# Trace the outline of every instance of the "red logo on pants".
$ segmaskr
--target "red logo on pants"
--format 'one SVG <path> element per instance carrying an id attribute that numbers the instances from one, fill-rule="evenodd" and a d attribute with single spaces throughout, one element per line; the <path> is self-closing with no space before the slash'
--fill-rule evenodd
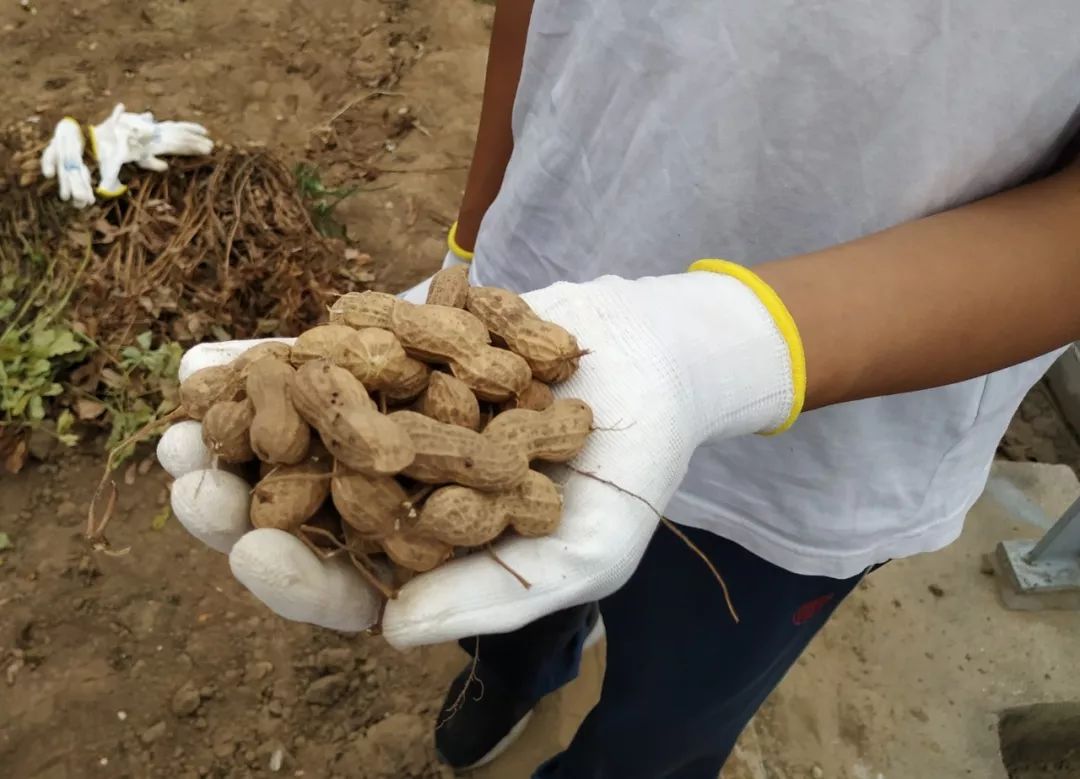
<path id="1" fill-rule="evenodd" d="M 793 624 L 798 626 L 804 624 L 815 616 L 829 603 L 834 599 L 834 594 L 830 593 L 809 601 L 801 605 L 793 615 L 792 620 Z"/>

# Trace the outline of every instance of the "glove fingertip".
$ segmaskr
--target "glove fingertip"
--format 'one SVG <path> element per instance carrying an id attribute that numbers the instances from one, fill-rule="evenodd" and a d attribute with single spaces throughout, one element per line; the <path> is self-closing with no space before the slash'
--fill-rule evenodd
<path id="1" fill-rule="evenodd" d="M 234 474 L 220 470 L 200 470 L 190 472 L 180 477 L 173 483 L 170 496 L 173 513 L 189 533 L 213 549 L 227 554 L 249 528 L 250 487 L 244 480 Z"/>
<path id="2" fill-rule="evenodd" d="M 193 420 L 186 420 L 171 425 L 160 438 L 156 450 L 157 459 L 164 469 L 175 479 L 193 471 L 210 469 L 214 457 L 203 441 L 201 424 Z"/>
<path id="3" fill-rule="evenodd" d="M 229 554 L 230 568 L 235 578 L 276 614 L 290 620 L 304 622 L 343 632 L 359 632 L 370 627 L 378 617 L 379 603 L 373 591 L 364 584 L 357 573 L 343 559 L 321 560 L 294 535 L 280 530 L 265 528 L 249 532 L 236 543 Z"/>

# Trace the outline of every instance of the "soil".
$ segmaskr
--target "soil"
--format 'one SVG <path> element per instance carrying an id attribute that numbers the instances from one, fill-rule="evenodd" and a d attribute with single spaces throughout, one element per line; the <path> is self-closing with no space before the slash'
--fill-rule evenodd
<path id="1" fill-rule="evenodd" d="M 81 449 L 0 479 L 0 527 L 13 546 L 0 552 L 0 772 L 9 777 L 206 777 L 289 776 L 330 777 L 445 777 L 432 748 L 432 722 L 446 685 L 463 661 L 453 646 L 395 653 L 376 638 L 345 636 L 277 619 L 230 577 L 225 558 L 192 541 L 167 513 L 167 478 L 144 452 L 127 473 L 110 539 L 131 551 L 114 557 L 90 552 L 80 537 L 91 491 L 101 471 L 100 442 L 87 442 Z M 271 0 L 241 5 L 204 0 L 85 0 L 76 4 L 26 1 L 0 7 L 0 66 L 6 74 L 5 116 L 12 121 L 33 116 L 50 123 L 65 113 L 97 122 L 118 102 L 168 118 L 201 120 L 222 142 L 264 144 L 292 160 L 316 163 L 329 186 L 361 186 L 336 212 L 358 247 L 374 257 L 378 287 L 398 291 L 431 273 L 442 261 L 445 231 L 456 214 L 478 110 L 492 6 L 472 0 Z M 1023 410 L 1002 447 L 1008 457 L 1080 463 L 1080 449 L 1050 405 L 1035 397 Z M 737 758 L 727 774 L 741 776 Z"/>

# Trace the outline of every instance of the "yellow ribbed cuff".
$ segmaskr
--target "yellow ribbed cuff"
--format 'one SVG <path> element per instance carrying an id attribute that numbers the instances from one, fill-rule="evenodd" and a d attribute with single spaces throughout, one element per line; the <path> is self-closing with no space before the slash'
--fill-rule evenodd
<path id="1" fill-rule="evenodd" d="M 792 407 L 787 419 L 776 429 L 766 432 L 765 435 L 775 435 L 788 430 L 795 422 L 802 410 L 805 400 L 807 380 L 805 354 L 801 338 L 795 322 L 787 308 L 775 291 L 763 280 L 748 268 L 729 261 L 717 259 L 702 259 L 693 263 L 688 270 L 692 272 L 702 271 L 728 275 L 746 285 L 755 294 L 772 317 L 781 335 L 788 346 L 791 365 L 794 396 Z"/>
<path id="2" fill-rule="evenodd" d="M 457 243 L 457 222 L 455 221 L 450 227 L 447 238 L 447 244 L 450 252 L 460 259 L 467 263 L 471 262 L 475 253 L 464 249 Z"/>

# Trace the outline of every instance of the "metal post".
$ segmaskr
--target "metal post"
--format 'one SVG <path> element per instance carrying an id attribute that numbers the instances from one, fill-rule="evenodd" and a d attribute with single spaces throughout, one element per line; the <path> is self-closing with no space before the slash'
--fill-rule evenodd
<path id="1" fill-rule="evenodd" d="M 1035 545 L 1025 558 L 1028 562 L 1034 564 L 1044 560 L 1080 557 L 1080 499 L 1077 499 L 1063 514 L 1059 519 Z"/>
<path id="2" fill-rule="evenodd" d="M 999 577 L 1003 601 L 1008 608 L 1026 610 L 1063 609 L 1080 610 L 1080 499 L 1077 499 L 1064 513 L 1050 529 L 1037 542 L 1018 540 L 1001 542 L 995 551 L 994 564 Z"/>

